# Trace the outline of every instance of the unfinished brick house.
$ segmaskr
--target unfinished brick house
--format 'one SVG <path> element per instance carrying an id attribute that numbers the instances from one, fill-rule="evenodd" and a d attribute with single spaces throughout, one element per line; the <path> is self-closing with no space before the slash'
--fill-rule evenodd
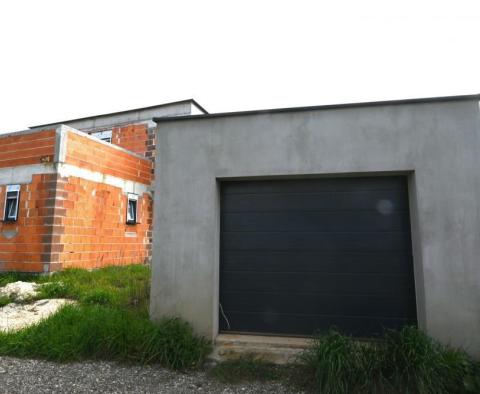
<path id="1" fill-rule="evenodd" d="M 153 164 L 155 153 L 154 117 L 173 116 L 206 113 L 204 109 L 193 100 L 186 100 L 152 107 L 34 126 L 30 130 L 0 135 L 0 271 L 45 272 L 54 272 L 68 267 L 95 268 L 106 266 L 149 262 L 151 253 L 152 227 Z"/>

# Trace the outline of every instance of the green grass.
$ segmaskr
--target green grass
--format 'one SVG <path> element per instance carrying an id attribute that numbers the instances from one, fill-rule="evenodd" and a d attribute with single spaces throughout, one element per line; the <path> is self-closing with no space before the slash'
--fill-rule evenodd
<path id="1" fill-rule="evenodd" d="M 40 298 L 67 298 L 76 300 L 85 305 L 101 305 L 124 309 L 139 313 L 146 317 L 148 316 L 149 295 L 150 287 L 150 268 L 145 265 L 131 265 L 127 266 L 116 266 L 90 271 L 79 269 L 68 269 L 50 276 L 42 276 L 35 280 L 39 283 L 49 283 L 41 287 Z"/>
<path id="2" fill-rule="evenodd" d="M 4 272 L 0 273 L 0 287 L 2 287 L 9 283 L 19 281 L 24 281 L 29 282 L 34 281 L 39 278 L 39 276 L 35 274 L 22 273 L 12 272 Z"/>
<path id="3" fill-rule="evenodd" d="M 178 319 L 166 319 L 156 324 L 147 319 L 141 318 L 131 312 L 109 307 L 94 305 L 96 306 L 66 306 L 57 313 L 39 324 L 14 333 L 0 334 L 0 354 L 21 357 L 32 357 L 64 362 L 91 359 L 112 360 L 139 363 L 157 363 L 171 368 L 184 369 L 198 366 L 202 361 L 209 350 L 209 345 L 205 340 L 194 335 L 190 325 Z"/>
<path id="4" fill-rule="evenodd" d="M 462 351 L 449 348 L 430 338 L 421 331 L 413 327 L 406 327 L 399 331 L 388 331 L 382 341 L 367 343 L 362 343 L 333 331 L 314 340 L 313 346 L 300 356 L 300 362 L 313 387 L 321 393 L 408 393 L 434 394 L 451 393 L 480 393 L 480 367 Z"/>
<path id="5" fill-rule="evenodd" d="M 186 323 L 176 318 L 166 319 L 156 323 L 150 321 L 148 315 L 150 272 L 149 267 L 144 265 L 132 265 L 119 267 L 109 267 L 92 271 L 77 269 L 71 269 L 48 276 L 26 276 L 14 274 L 0 274 L 0 281 L 5 284 L 16 280 L 33 281 L 44 284 L 37 298 L 66 298 L 78 301 L 76 305 L 65 306 L 54 315 L 38 324 L 16 332 L 0 334 L 0 355 L 39 358 L 62 362 L 96 359 L 138 363 L 157 363 L 171 368 L 186 369 L 200 365 L 210 350 L 210 344 L 204 339 L 194 334 L 192 328 Z"/>

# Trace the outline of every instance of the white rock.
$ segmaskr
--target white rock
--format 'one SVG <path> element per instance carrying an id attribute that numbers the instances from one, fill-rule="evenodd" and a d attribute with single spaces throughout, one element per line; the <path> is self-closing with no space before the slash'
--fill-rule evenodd
<path id="1" fill-rule="evenodd" d="M 17 301 L 23 301 L 29 298 L 36 296 L 38 292 L 40 285 L 34 283 L 28 282 L 18 281 L 16 282 L 10 283 L 5 286 L 0 288 L 0 296 L 8 297 L 13 299 Z"/>
<path id="2" fill-rule="evenodd" d="M 11 303 L 1 308 L 0 309 L 0 331 L 13 331 L 21 329 L 37 323 L 53 314 L 64 305 L 76 303 L 75 301 L 63 299 L 49 299 L 37 301 L 31 304 L 21 304 Z"/>

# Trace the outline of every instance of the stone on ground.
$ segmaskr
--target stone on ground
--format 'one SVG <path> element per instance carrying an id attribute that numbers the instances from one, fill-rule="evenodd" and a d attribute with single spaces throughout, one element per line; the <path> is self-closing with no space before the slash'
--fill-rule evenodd
<path id="1" fill-rule="evenodd" d="M 53 314 L 65 305 L 75 303 L 71 300 L 61 299 L 44 299 L 28 304 L 21 304 L 11 303 L 1 308 L 0 309 L 0 331 L 13 331 L 21 329 L 37 323 Z"/>
<path id="2" fill-rule="evenodd" d="M 0 288 L 0 296 L 7 297 L 13 300 L 21 302 L 33 297 L 37 295 L 40 285 L 34 283 L 19 281 L 10 283 L 5 286 Z"/>

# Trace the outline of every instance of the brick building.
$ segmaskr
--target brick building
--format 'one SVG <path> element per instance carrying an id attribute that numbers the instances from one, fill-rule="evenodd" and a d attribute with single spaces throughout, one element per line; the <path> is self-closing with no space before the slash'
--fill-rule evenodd
<path id="1" fill-rule="evenodd" d="M 0 134 L 0 271 L 51 272 L 70 267 L 95 268 L 104 266 L 150 262 L 152 231 L 153 162 L 155 158 L 155 128 L 154 117 L 173 116 L 206 113 L 193 99 L 151 107 L 35 126 L 26 131 L 4 134 Z"/>

